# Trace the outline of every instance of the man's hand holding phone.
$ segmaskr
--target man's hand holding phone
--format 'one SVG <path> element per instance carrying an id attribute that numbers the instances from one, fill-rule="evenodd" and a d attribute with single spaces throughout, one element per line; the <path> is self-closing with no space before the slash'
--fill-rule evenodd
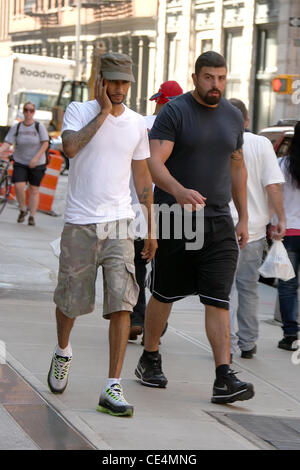
<path id="1" fill-rule="evenodd" d="M 107 94 L 107 83 L 105 83 L 103 76 L 99 74 L 96 81 L 95 86 L 95 98 L 98 102 L 101 108 L 101 113 L 104 114 L 108 114 L 111 112 L 112 108 L 112 103 Z"/>

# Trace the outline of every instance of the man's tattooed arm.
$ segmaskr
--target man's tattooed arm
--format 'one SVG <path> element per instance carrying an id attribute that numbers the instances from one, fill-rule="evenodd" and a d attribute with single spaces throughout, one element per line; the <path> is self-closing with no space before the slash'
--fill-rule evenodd
<path id="1" fill-rule="evenodd" d="M 106 113 L 100 113 L 84 127 L 78 131 L 67 130 L 63 132 L 62 136 L 63 150 L 67 157 L 72 158 L 81 150 L 87 145 L 94 136 L 105 120 L 108 114 Z"/>
<path id="2" fill-rule="evenodd" d="M 152 194 L 152 184 L 149 186 L 144 186 L 142 190 L 138 195 L 138 197 L 140 204 L 147 206 L 149 203 L 149 195 Z M 151 205 L 151 200 L 150 203 Z"/>

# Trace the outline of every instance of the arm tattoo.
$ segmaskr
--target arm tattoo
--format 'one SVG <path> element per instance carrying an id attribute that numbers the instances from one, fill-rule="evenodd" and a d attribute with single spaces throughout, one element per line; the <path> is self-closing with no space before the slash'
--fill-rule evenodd
<path id="1" fill-rule="evenodd" d="M 152 188 L 147 186 L 145 186 L 142 191 L 142 192 L 138 194 L 139 201 L 141 205 L 143 205 L 142 204 L 146 206 L 148 205 L 150 201 L 149 200 L 149 196 L 151 193 Z"/>
<path id="2" fill-rule="evenodd" d="M 76 154 L 85 147 L 94 136 L 98 130 L 100 126 L 99 125 L 99 114 L 94 119 L 90 121 L 87 125 L 78 131 L 74 131 L 66 130 L 63 134 L 62 141 L 63 139 L 63 147 L 73 146 L 72 148 L 76 149 Z"/>
<path id="3" fill-rule="evenodd" d="M 242 148 L 240 148 L 236 150 L 232 153 L 231 158 L 232 160 L 239 161 L 243 160 L 243 152 Z"/>

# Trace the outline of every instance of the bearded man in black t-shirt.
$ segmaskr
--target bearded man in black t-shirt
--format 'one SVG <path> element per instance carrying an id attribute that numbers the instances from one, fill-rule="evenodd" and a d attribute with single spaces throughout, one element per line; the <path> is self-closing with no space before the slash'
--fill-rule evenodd
<path id="1" fill-rule="evenodd" d="M 189 295 L 198 295 L 205 308 L 206 332 L 214 354 L 216 374 L 211 401 L 215 403 L 229 403 L 252 398 L 254 394 L 253 385 L 239 380 L 230 368 L 229 296 L 237 263 L 239 250 L 246 245 L 248 239 L 247 218 L 247 192 L 246 188 L 247 174 L 242 151 L 244 125 L 241 112 L 222 97 L 225 89 L 227 69 L 224 57 L 211 50 L 198 57 L 193 75 L 194 91 L 186 93 L 166 104 L 157 117 L 150 134 L 151 156 L 149 166 L 155 185 L 154 202 L 162 209 L 159 213 L 159 227 L 158 248 L 152 268 L 150 289 L 152 294 L 147 307 L 145 322 L 145 349 L 134 372 L 143 385 L 166 388 L 167 380 L 162 370 L 159 340 L 170 314 L 173 302 Z M 202 235 L 203 243 L 196 249 L 190 249 L 185 234 L 178 236 L 178 227 L 183 227 L 186 217 L 191 217 L 193 230 L 198 238 Z M 228 204 L 232 197 L 239 214 L 239 223 L 234 227 Z M 164 229 L 167 215 L 170 222 L 167 237 Z M 204 210 L 203 224 L 197 224 L 198 216 L 202 214 Z"/>

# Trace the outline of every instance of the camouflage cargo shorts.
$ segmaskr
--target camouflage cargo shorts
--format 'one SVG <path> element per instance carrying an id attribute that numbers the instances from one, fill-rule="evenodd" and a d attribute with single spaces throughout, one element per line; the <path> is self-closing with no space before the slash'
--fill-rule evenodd
<path id="1" fill-rule="evenodd" d="M 134 251 L 134 243 L 132 238 L 115 237 L 116 231 L 121 223 L 127 224 L 131 221 L 124 219 L 122 221 L 94 224 L 82 225 L 66 223 L 61 236 L 61 251 L 59 263 L 58 283 L 54 295 L 54 302 L 62 313 L 71 318 L 92 312 L 95 307 L 95 291 L 98 268 L 102 265 L 103 273 L 103 317 L 109 319 L 111 313 L 119 311 L 132 311 L 137 302 L 139 292 L 139 288 L 135 278 Z"/>

